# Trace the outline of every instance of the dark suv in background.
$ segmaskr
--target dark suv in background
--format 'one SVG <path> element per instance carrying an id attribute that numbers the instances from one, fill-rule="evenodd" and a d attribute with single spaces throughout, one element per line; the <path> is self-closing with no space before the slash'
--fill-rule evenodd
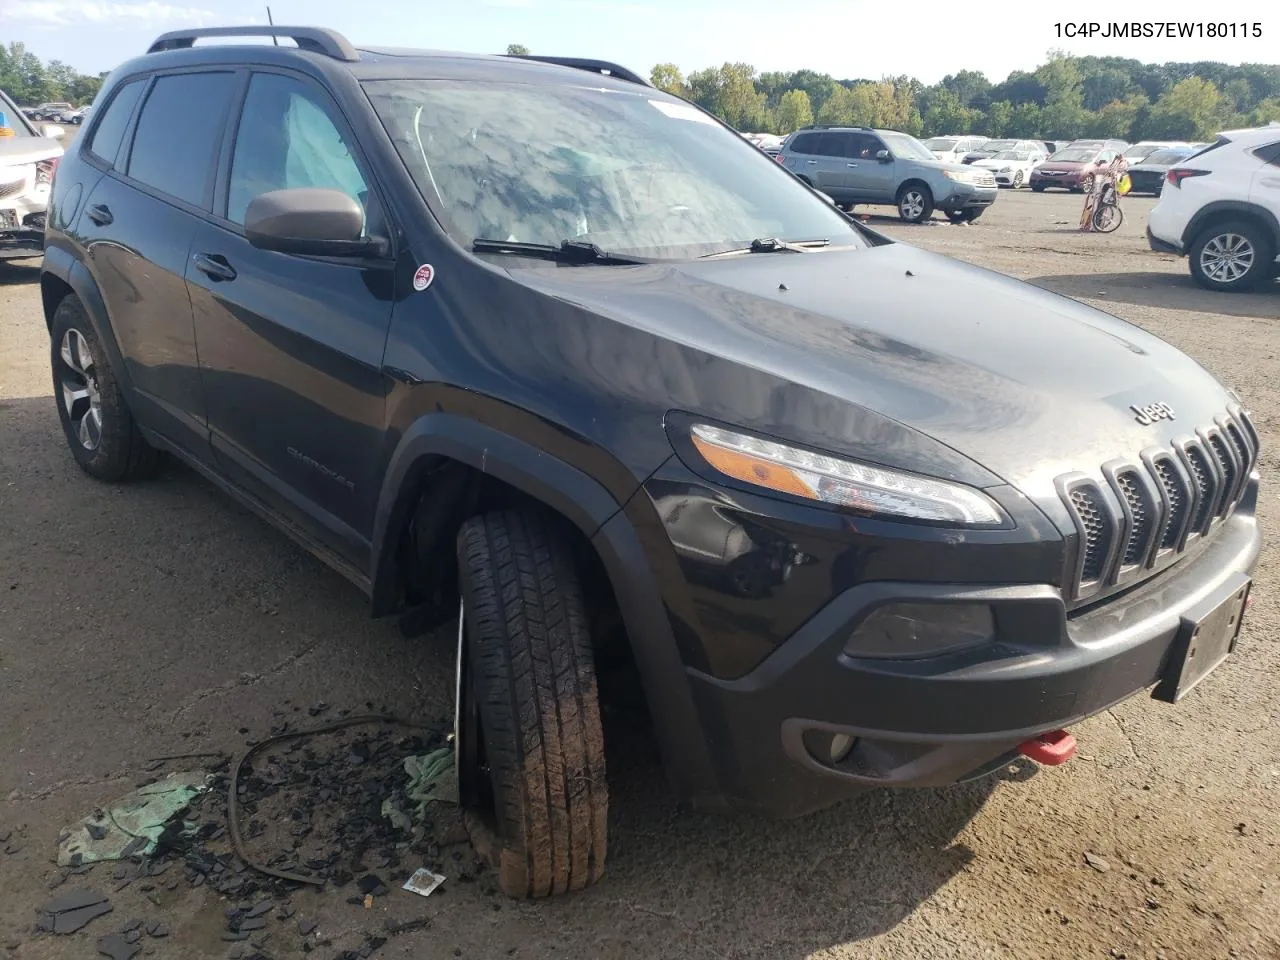
<path id="1" fill-rule="evenodd" d="M 596 664 L 631 661 L 668 771 L 680 796 L 708 806 L 736 800 L 785 817 L 806 813 L 870 787 L 941 785 L 990 773 L 1021 753 L 1053 764 L 1071 756 L 1067 726 L 1147 688 L 1166 701 L 1182 698 L 1234 648 L 1257 552 L 1258 439 L 1240 399 L 1184 354 L 1142 330 L 1064 297 L 887 239 L 845 216 L 722 123 L 618 66 L 597 61 L 358 49 L 326 29 L 261 27 L 177 31 L 113 72 L 55 178 L 41 285 L 57 407 L 72 456 L 101 481 L 143 479 L 164 452 L 178 457 L 338 570 L 369 597 L 372 613 L 425 629 L 456 623 L 458 788 L 478 845 L 491 855 L 507 894 L 536 897 L 587 886 L 605 869 L 608 794 Z M 298 46 L 196 44 L 200 38 L 290 36 Z"/>

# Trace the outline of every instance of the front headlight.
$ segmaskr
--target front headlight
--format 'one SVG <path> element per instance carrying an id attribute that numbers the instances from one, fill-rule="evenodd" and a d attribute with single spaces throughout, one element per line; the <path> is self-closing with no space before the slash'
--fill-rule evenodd
<path id="1" fill-rule="evenodd" d="M 872 466 L 819 454 L 705 424 L 695 424 L 691 429 L 692 443 L 710 466 L 728 477 L 776 492 L 879 515 L 971 525 L 1004 525 L 1006 517 L 994 500 L 974 488 L 877 466 Z"/>
<path id="2" fill-rule="evenodd" d="M 958 171 L 944 170 L 943 173 L 949 179 L 957 182 L 966 183 L 973 183 L 974 174 L 969 171 Z"/>
<path id="3" fill-rule="evenodd" d="M 1003 167 L 1005 168 L 1000 168 L 999 172 L 1005 174 L 1011 172 L 1011 167 Z"/>

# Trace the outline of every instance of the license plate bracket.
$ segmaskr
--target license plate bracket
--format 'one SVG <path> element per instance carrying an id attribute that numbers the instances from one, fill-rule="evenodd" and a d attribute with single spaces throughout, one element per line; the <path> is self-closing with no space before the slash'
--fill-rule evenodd
<path id="1" fill-rule="evenodd" d="M 1170 650 L 1165 672 L 1152 694 L 1153 698 L 1176 704 L 1220 665 L 1235 649 L 1252 583 L 1249 577 L 1238 573 L 1226 587 L 1186 611 Z"/>

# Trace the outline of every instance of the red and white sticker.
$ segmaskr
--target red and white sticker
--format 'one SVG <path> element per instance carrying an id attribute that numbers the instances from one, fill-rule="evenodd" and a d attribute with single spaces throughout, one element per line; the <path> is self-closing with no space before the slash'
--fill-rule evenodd
<path id="1" fill-rule="evenodd" d="M 423 264 L 416 269 L 412 282 L 414 290 L 419 291 L 424 291 L 430 286 L 434 278 L 434 268 L 429 264 Z"/>

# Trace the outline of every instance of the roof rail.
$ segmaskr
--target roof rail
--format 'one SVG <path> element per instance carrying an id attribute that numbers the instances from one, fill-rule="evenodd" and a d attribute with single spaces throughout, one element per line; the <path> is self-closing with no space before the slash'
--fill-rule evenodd
<path id="1" fill-rule="evenodd" d="M 219 37 L 286 37 L 292 39 L 300 49 L 322 54 L 334 59 L 350 62 L 359 61 L 358 52 L 342 34 L 327 28 L 260 25 L 188 29 L 173 31 L 163 34 L 152 43 L 147 52 L 152 53 L 170 50 L 191 48 L 197 39 Z"/>
<path id="2" fill-rule="evenodd" d="M 601 74 L 613 76 L 619 79 L 648 87 L 651 83 L 625 67 L 607 61 L 592 59 L 544 56 L 525 54 L 505 54 L 509 57 L 564 66 Z"/>

